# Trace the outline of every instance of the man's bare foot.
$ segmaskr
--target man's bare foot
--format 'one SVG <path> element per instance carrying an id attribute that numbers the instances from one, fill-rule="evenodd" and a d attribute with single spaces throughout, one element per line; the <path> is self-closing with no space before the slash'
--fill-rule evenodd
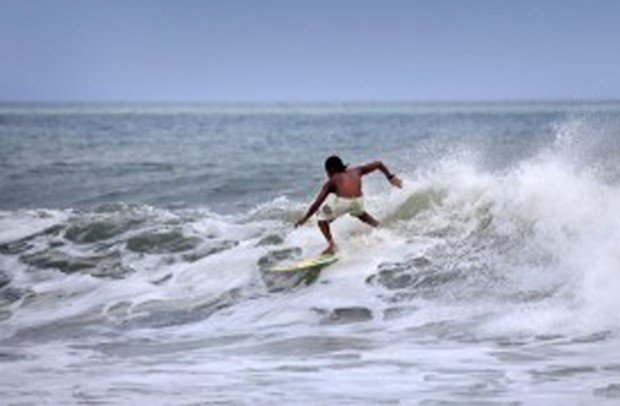
<path id="1" fill-rule="evenodd" d="M 328 248 L 323 251 L 322 251 L 321 255 L 332 255 L 335 253 L 337 249 L 336 245 L 333 242 L 329 244 Z"/>

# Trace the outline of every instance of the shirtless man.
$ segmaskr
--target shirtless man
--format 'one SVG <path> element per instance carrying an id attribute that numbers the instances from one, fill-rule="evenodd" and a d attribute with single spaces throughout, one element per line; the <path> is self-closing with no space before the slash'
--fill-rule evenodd
<path id="1" fill-rule="evenodd" d="M 295 223 L 295 228 L 303 225 L 320 207 L 330 193 L 336 193 L 336 198 L 333 204 L 326 204 L 320 209 L 318 225 L 321 231 L 327 240 L 329 245 L 321 254 L 333 254 L 337 249 L 332 237 L 329 224 L 337 218 L 345 214 L 349 214 L 374 227 L 378 226 L 379 222 L 363 209 L 362 177 L 376 170 L 380 170 L 394 187 L 402 188 L 402 182 L 397 176 L 390 172 L 382 162 L 378 161 L 349 169 L 338 156 L 330 156 L 325 162 L 325 169 L 329 179 L 323 186 L 319 194 L 308 210 L 305 216 Z"/>

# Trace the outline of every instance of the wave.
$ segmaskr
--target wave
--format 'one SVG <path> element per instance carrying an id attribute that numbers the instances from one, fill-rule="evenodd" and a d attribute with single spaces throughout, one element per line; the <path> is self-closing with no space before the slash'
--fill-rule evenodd
<path id="1" fill-rule="evenodd" d="M 92 210 L 21 210 L 0 212 L 0 317 L 4 339 L 37 339 L 75 333 L 75 329 L 162 328 L 183 324 L 212 323 L 220 328 L 241 329 L 265 324 L 374 322 L 455 339 L 500 337 L 618 333 L 619 327 L 620 256 L 617 248 L 620 241 L 620 189 L 607 172 L 588 164 L 584 157 L 605 150 L 591 142 L 583 150 L 571 126 L 558 129 L 557 143 L 535 156 L 496 172 L 480 169 L 466 153 L 440 160 L 435 165 L 405 176 L 405 190 L 368 194 L 368 209 L 381 217 L 384 227 L 374 231 L 348 217 L 334 224 L 334 232 L 341 248 L 342 261 L 316 274 L 309 287 L 283 278 L 270 279 L 266 270 L 276 262 L 315 254 L 324 244 L 315 227 L 291 228 L 305 206 L 282 197 L 262 204 L 244 213 L 221 215 L 205 208 L 170 210 L 137 204 L 108 204 Z M 368 190 L 383 190 L 371 182 Z"/>

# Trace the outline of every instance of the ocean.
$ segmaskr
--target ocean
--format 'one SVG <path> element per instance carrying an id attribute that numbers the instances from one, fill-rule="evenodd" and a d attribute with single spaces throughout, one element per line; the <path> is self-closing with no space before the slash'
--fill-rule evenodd
<path id="1" fill-rule="evenodd" d="M 495 103 L 193 104 L 0 104 L 0 404 L 97 404 L 270 405 L 275 404 L 564 405 L 619 404 L 620 391 L 620 102 Z M 378 172 L 364 180 L 365 207 L 383 223 L 375 230 L 348 216 L 332 225 L 341 260 L 308 278 L 268 272 L 273 265 L 317 254 L 326 246 L 314 220 L 299 229 L 293 228 L 326 179 L 322 162 L 334 153 L 353 166 L 380 159 L 405 182 L 403 189 L 392 188 Z"/>

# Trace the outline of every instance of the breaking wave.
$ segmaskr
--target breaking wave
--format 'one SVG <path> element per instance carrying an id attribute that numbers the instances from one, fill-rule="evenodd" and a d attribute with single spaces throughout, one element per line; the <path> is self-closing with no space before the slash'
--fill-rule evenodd
<path id="1" fill-rule="evenodd" d="M 335 223 L 334 232 L 340 245 L 342 260 L 318 274 L 274 277 L 268 270 L 275 263 L 314 254 L 322 248 L 321 236 L 312 225 L 295 231 L 292 225 L 305 206 L 281 197 L 242 213 L 222 215 L 206 209 L 163 209 L 145 205 L 109 204 L 90 210 L 19 210 L 0 213 L 0 316 L 4 340 L 47 339 L 79 332 L 192 325 L 237 331 L 263 326 L 366 321 L 385 323 L 391 329 L 414 329 L 417 333 L 460 340 L 550 336 L 586 336 L 618 333 L 620 277 L 620 190 L 609 150 L 585 136 L 582 122 L 573 121 L 557 127 L 556 143 L 530 158 L 496 172 L 479 168 L 474 154 L 461 153 L 405 175 L 405 189 L 386 192 L 370 180 L 367 207 L 381 218 L 384 226 L 374 231 L 350 218 Z"/>

